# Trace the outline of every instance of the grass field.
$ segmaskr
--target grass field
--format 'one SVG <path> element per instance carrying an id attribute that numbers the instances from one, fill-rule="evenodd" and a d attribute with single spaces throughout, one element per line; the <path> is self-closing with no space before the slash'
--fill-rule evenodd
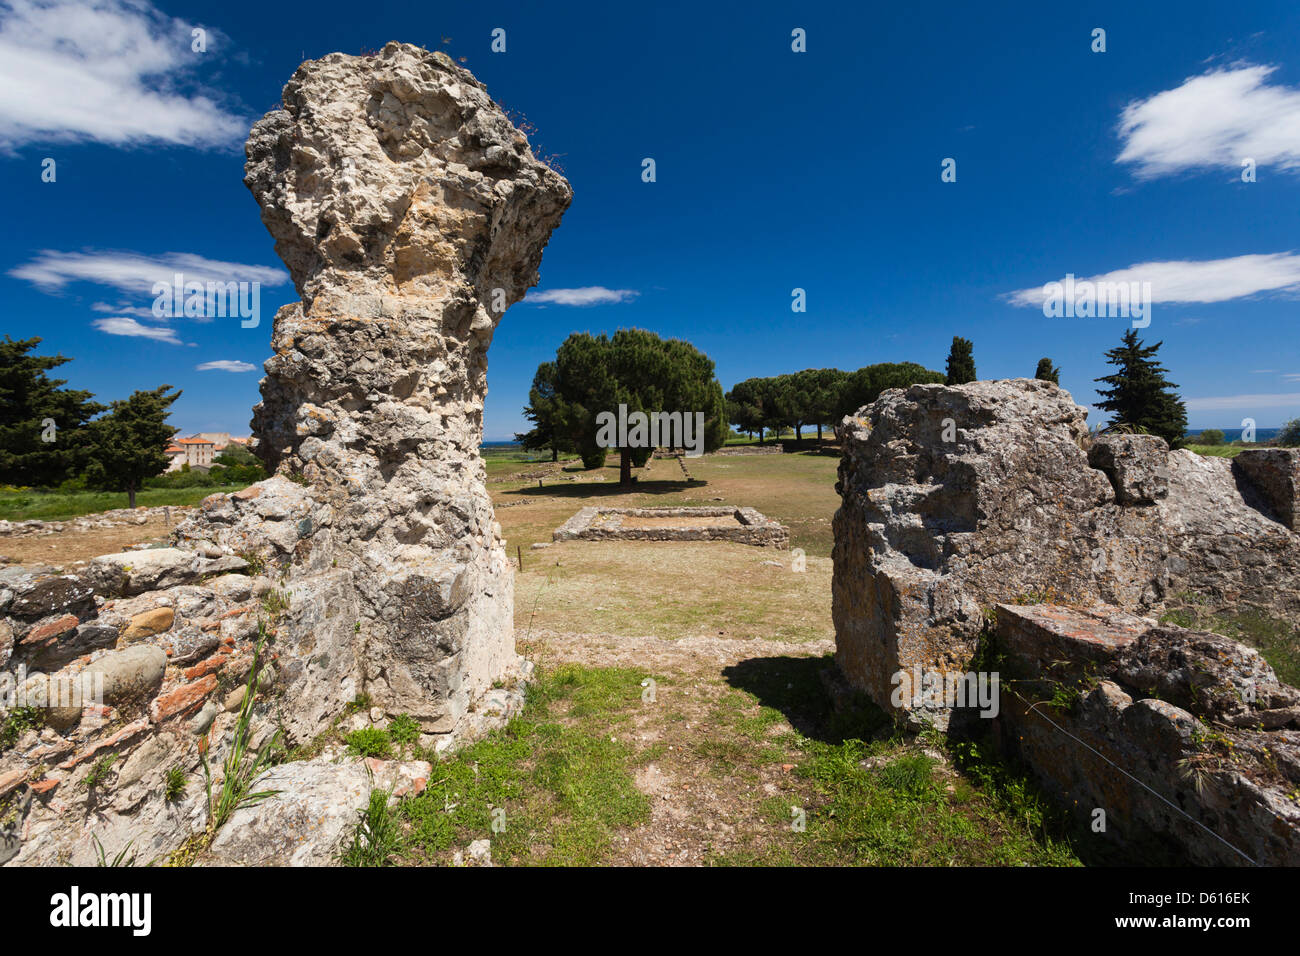
<path id="1" fill-rule="evenodd" d="M 1232 458 L 1250 446 L 1225 444 L 1217 445 L 1206 445 L 1190 444 L 1183 447 L 1203 456 Z"/>
<path id="2" fill-rule="evenodd" d="M 71 492 L 26 490 L 20 491 L 0 491 L 0 520 L 63 520 L 89 514 L 128 507 L 128 495 L 124 492 L 108 492 L 86 491 Z M 229 493 L 240 489 L 243 485 L 227 485 L 215 487 L 200 487 L 173 489 L 145 489 L 136 493 L 136 507 L 193 506 L 209 495 L 219 492 Z"/>
<path id="3" fill-rule="evenodd" d="M 670 673 L 634 666 L 593 666 L 571 661 L 542 669 L 530 690 L 525 713 L 488 738 L 439 762 L 427 790 L 387 811 L 377 800 L 350 850 L 350 862 L 361 865 L 449 864 L 475 840 L 489 839 L 491 860 L 500 865 L 1079 865 L 1078 834 L 1031 783 L 970 747 L 951 752 L 940 738 L 910 741 L 876 734 L 887 722 L 881 712 L 868 709 L 846 721 L 828 710 L 817 676 L 822 657 L 741 661 L 706 683 L 689 670 Z M 383 741 L 396 757 L 429 757 L 412 744 Z M 648 700 L 643 687 L 653 675 L 656 694 Z"/>

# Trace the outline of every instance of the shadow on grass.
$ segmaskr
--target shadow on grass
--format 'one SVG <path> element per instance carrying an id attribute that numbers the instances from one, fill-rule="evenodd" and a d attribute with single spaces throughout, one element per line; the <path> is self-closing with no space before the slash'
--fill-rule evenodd
<path id="1" fill-rule="evenodd" d="M 595 499 L 632 494 L 664 495 L 702 488 L 708 485 L 706 480 L 694 479 L 688 481 L 638 481 L 626 486 L 613 482 L 562 482 L 544 483 L 539 487 L 527 487 L 506 493 L 520 495 L 582 499 L 590 498 Z"/>
<path id="2" fill-rule="evenodd" d="M 723 677 L 731 686 L 754 695 L 760 705 L 779 710 L 802 736 L 830 744 L 838 744 L 849 739 L 869 740 L 890 724 L 889 716 L 863 695 L 856 695 L 849 705 L 838 709 L 834 707 L 821 675 L 835 666 L 832 654 L 819 657 L 767 657 L 744 660 L 723 670 Z"/>
<path id="3" fill-rule="evenodd" d="M 835 707 L 827 684 L 843 686 L 834 675 L 834 657 L 753 657 L 723 670 L 728 685 L 756 696 L 759 704 L 780 711 L 800 735 L 833 748 L 860 746 L 850 742 L 884 741 L 892 736 L 899 745 L 908 740 L 902 731 L 896 730 L 889 715 L 863 694 L 840 695 L 840 707 Z M 1179 861 L 1164 848 L 1146 843 L 1137 852 L 1115 847 L 1093 837 L 1062 803 L 1040 787 L 1027 766 L 1004 755 L 989 732 L 988 721 L 958 722 L 975 736 L 949 732 L 946 744 L 952 766 L 967 781 L 975 785 L 1005 820 L 1033 819 L 1033 827 L 1047 842 L 1064 841 L 1084 865 L 1124 865 L 1138 862 L 1148 865 L 1168 865 Z"/>

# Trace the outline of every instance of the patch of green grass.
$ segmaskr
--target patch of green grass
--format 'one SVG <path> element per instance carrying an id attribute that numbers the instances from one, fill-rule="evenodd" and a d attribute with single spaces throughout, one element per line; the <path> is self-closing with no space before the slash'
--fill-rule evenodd
<path id="1" fill-rule="evenodd" d="M 1250 607 L 1237 610 L 1223 609 L 1211 613 L 1205 600 L 1195 595 L 1182 595 L 1180 604 L 1171 608 L 1160 617 L 1160 621 L 1191 629 L 1209 631 L 1234 639 L 1255 648 L 1274 670 L 1279 680 L 1293 687 L 1300 687 L 1300 628 Z"/>
<path id="2" fill-rule="evenodd" d="M 992 769 L 996 762 L 972 763 L 963 775 L 943 771 L 937 760 L 898 741 L 869 744 L 854 738 L 837 743 L 804 740 L 805 756 L 796 764 L 795 776 L 811 786 L 805 791 L 767 800 L 762 812 L 780 838 L 756 851 L 732 853 L 718 861 L 724 863 L 795 865 L 1077 865 L 1078 860 L 1065 837 L 1069 826 L 1044 799 L 1030 797 L 1030 787 L 1019 777 Z M 1001 788 L 990 786 L 988 781 L 999 781 Z"/>
<path id="3" fill-rule="evenodd" d="M 371 792 L 367 807 L 361 811 L 350 843 L 338 856 L 341 865 L 352 867 L 381 867 L 390 865 L 401 850 L 404 840 L 399 818 L 390 806 L 391 792 L 377 789 Z"/>
<path id="4" fill-rule="evenodd" d="M 936 732 L 909 739 L 892 732 L 888 716 L 861 697 L 836 712 L 820 684 L 819 670 L 831 665 L 831 658 L 792 659 L 745 663 L 728 672 L 732 684 L 744 689 L 737 697 L 750 702 L 730 722 L 731 740 L 752 740 L 751 747 L 785 745 L 793 771 L 783 784 L 786 791 L 759 804 L 766 831 L 711 861 L 723 865 L 1075 865 L 1079 862 L 1069 842 L 1074 826 L 1024 774 L 1005 765 L 990 747 L 970 743 L 950 745 Z M 788 717 L 798 730 L 771 740 L 772 710 Z M 733 708 L 725 697 L 714 718 Z"/>
<path id="5" fill-rule="evenodd" d="M 387 731 L 377 728 L 362 728 L 348 734 L 346 738 L 348 753 L 355 756 L 391 759 L 394 755 L 392 741 Z"/>
<path id="6" fill-rule="evenodd" d="M 64 492 L 25 489 L 0 493 L 0 520 L 63 520 L 109 510 L 128 508 L 129 500 L 125 492 L 104 492 L 86 491 Z M 209 487 L 142 489 L 136 493 L 136 507 L 194 506 L 213 493 L 232 493 L 247 485 L 234 484 Z"/>
<path id="7" fill-rule="evenodd" d="M 634 787 L 632 772 L 637 752 L 610 732 L 640 700 L 643 672 L 624 668 L 592 668 L 564 665 L 542 673 L 531 687 L 524 713 L 505 728 L 436 765 L 435 780 L 420 796 L 404 801 L 398 808 L 407 824 L 412 857 L 422 862 L 438 859 L 453 847 L 463 847 L 475 839 L 490 838 L 496 863 L 521 864 L 592 865 L 605 859 L 619 829 L 642 823 L 649 816 L 649 798 Z"/>
<path id="8" fill-rule="evenodd" d="M 1226 444 L 1214 445 L 1188 444 L 1183 447 L 1200 455 L 1214 457 L 1232 458 L 1250 446 L 1242 445 L 1232 445 Z"/>

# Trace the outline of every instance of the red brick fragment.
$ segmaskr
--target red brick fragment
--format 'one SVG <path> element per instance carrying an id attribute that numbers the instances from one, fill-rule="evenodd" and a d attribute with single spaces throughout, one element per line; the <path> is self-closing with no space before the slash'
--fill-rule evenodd
<path id="1" fill-rule="evenodd" d="M 195 708 L 203 702 L 217 687 L 217 678 L 210 674 L 197 681 L 183 685 L 168 693 L 160 696 L 153 701 L 150 708 L 151 716 L 155 722 L 160 722 Z"/>
<path id="2" fill-rule="evenodd" d="M 45 640 L 60 636 L 76 629 L 80 622 L 74 614 L 66 614 L 54 620 L 35 628 L 24 637 L 20 643 L 26 645 L 39 643 Z"/>
<path id="3" fill-rule="evenodd" d="M 224 653 L 219 652 L 184 671 L 184 677 L 186 681 L 194 681 L 209 674 L 213 674 L 228 663 L 230 653 L 227 649 Z"/>

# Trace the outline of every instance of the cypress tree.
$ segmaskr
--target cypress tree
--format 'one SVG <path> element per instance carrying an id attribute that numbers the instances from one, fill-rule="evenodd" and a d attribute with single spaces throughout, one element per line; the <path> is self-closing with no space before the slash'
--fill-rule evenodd
<path id="1" fill-rule="evenodd" d="M 946 385 L 958 385 L 976 381 L 976 369 L 973 357 L 973 343 L 969 340 L 958 336 L 954 336 L 947 361 L 946 370 Z"/>
<path id="2" fill-rule="evenodd" d="M 1059 385 L 1059 368 L 1054 366 L 1050 358 L 1045 357 L 1039 360 L 1035 375 L 1035 379 L 1048 381 Z"/>

